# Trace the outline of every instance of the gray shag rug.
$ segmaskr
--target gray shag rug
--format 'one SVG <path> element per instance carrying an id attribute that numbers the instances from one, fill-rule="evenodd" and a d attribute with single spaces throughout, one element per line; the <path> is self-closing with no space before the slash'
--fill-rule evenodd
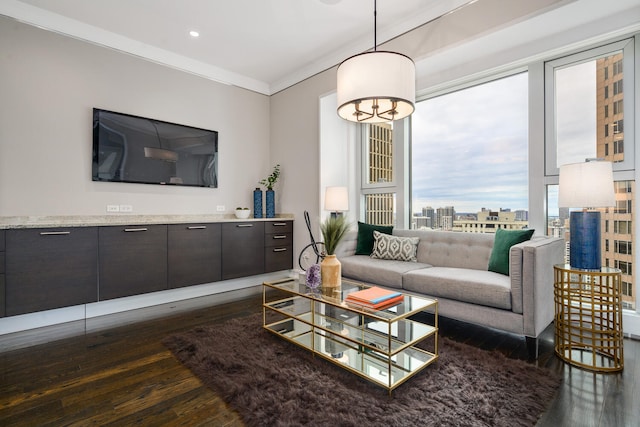
<path id="1" fill-rule="evenodd" d="M 489 352 L 444 338 L 439 340 L 439 359 L 389 394 L 386 390 L 373 384 L 262 329 L 262 314 L 231 320 L 225 323 L 196 328 L 188 332 L 167 337 L 163 342 L 180 361 L 238 412 L 247 426 L 529 426 L 533 426 L 557 392 L 561 379 L 550 371 L 519 360 L 508 359 L 498 352 Z"/>

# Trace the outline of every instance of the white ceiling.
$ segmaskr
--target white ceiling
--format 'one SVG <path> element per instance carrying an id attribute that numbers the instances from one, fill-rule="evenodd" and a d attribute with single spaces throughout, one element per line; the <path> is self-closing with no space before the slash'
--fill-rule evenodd
<path id="1" fill-rule="evenodd" d="M 53 31 L 123 51 L 218 81 L 266 94 L 273 94 L 311 76 L 334 66 L 350 56 L 373 48 L 373 0 L 0 0 L 0 14 Z M 382 43 L 476 0 L 377 0 L 377 44 Z M 599 0 L 566 0 L 565 4 L 572 4 L 580 11 L 582 22 L 596 20 L 603 15 L 602 7 L 609 9 L 633 7 L 637 0 L 617 0 L 610 2 Z M 525 37 L 541 37 L 555 28 L 538 23 Z M 566 16 L 555 17 L 562 22 L 573 21 L 575 10 Z M 201 35 L 195 39 L 188 34 L 193 29 Z M 513 42 L 518 33 L 509 37 Z"/>
<path id="2" fill-rule="evenodd" d="M 350 56 L 372 48 L 374 41 L 374 0 L 1 0 L 0 12 L 31 24 L 142 56 L 155 58 L 159 62 L 172 62 L 206 76 L 268 94 L 274 93 L 339 63 Z M 377 0 L 377 38 L 378 44 L 410 30 L 466 3 L 471 0 Z M 195 39 L 188 34 L 190 30 L 197 30 L 201 35 Z"/>

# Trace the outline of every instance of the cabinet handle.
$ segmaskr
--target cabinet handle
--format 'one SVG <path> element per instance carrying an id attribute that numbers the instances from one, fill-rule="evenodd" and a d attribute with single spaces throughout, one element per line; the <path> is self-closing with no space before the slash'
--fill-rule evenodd
<path id="1" fill-rule="evenodd" d="M 40 235 L 44 236 L 55 235 L 68 235 L 72 232 L 68 231 L 58 231 L 54 232 L 40 232 Z"/>
<path id="2" fill-rule="evenodd" d="M 203 225 L 201 226 L 188 226 L 187 229 L 189 230 L 193 230 L 206 229 L 207 227 Z"/>
<path id="3" fill-rule="evenodd" d="M 275 235 L 271 238 L 276 239 L 285 239 L 288 237 L 285 235 Z"/>
<path id="4" fill-rule="evenodd" d="M 274 223 L 271 225 L 276 226 L 285 226 L 288 224 L 286 223 Z"/>
<path id="5" fill-rule="evenodd" d="M 253 224 L 239 224 L 235 226 L 238 227 L 243 228 L 246 227 L 253 227 Z"/>
<path id="6" fill-rule="evenodd" d="M 274 247 L 273 252 L 280 252 L 287 251 L 287 248 L 275 248 Z"/>
<path id="7" fill-rule="evenodd" d="M 149 230 L 146 228 L 127 228 L 123 230 L 126 232 L 143 232 Z"/>

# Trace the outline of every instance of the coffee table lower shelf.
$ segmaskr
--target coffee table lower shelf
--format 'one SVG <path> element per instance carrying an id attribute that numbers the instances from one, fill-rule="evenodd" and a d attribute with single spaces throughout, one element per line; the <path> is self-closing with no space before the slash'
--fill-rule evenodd
<path id="1" fill-rule="evenodd" d="M 264 325 L 265 329 L 335 364 L 391 391 L 420 371 L 437 360 L 437 354 L 412 346 L 405 346 L 395 353 L 391 354 L 383 349 L 375 350 L 376 343 L 372 341 L 363 346 L 343 338 L 338 334 L 316 327 L 295 318 L 287 318 Z"/>

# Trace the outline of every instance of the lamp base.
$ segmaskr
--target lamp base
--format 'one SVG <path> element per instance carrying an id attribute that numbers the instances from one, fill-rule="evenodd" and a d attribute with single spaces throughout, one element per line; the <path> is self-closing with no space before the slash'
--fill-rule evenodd
<path id="1" fill-rule="evenodd" d="M 570 213 L 570 264 L 572 268 L 586 270 L 600 270 L 602 265 L 601 246 L 601 242 L 600 238 L 601 232 L 601 216 L 599 211 L 574 211 Z"/>

